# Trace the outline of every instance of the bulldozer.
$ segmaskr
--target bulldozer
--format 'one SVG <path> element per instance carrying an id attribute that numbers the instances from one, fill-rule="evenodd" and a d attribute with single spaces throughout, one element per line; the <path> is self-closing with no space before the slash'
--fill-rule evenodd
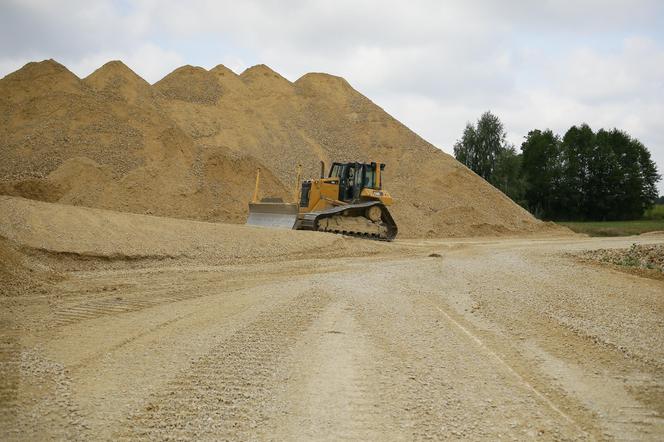
<path id="1" fill-rule="evenodd" d="M 320 178 L 305 180 L 300 183 L 301 175 L 301 165 L 297 169 L 297 177 L 293 203 L 285 202 L 280 198 L 263 198 L 258 200 L 260 176 L 260 168 L 257 172 L 253 199 L 249 204 L 249 216 L 246 224 L 269 227 L 331 232 L 352 236 L 391 241 L 396 237 L 398 229 L 387 207 L 393 203 L 392 196 L 382 188 L 382 173 L 386 164 L 375 162 L 368 163 L 352 162 L 344 163 L 334 162 L 326 178 L 325 174 L 325 165 L 322 161 Z"/>

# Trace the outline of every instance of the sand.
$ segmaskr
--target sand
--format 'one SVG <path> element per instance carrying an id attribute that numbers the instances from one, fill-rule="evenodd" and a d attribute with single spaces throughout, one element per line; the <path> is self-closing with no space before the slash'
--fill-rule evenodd
<path id="1" fill-rule="evenodd" d="M 392 209 L 402 237 L 422 237 L 499 235 L 551 230 L 468 169 L 417 135 L 350 86 L 343 78 L 312 72 L 292 83 L 265 65 L 255 66 L 238 75 L 221 65 L 210 70 L 184 65 L 151 86 L 120 61 L 109 62 L 83 80 L 55 61 L 48 60 L 29 64 L 0 80 L 0 194 L 106 209 L 208 221 L 244 223 L 253 188 L 255 168 L 263 168 L 262 194 L 291 198 L 297 163 L 303 164 L 306 178 L 318 175 L 319 161 L 385 161 L 385 186 L 397 200 Z"/>
<path id="2" fill-rule="evenodd" d="M 173 260 L 188 261 L 213 265 L 276 261 L 301 257 L 320 258 L 355 255 L 364 256 L 398 250 L 383 242 L 367 241 L 326 233 L 263 228 L 259 227 L 185 220 L 42 202 L 16 197 L 0 196 L 0 252 L 6 262 L 2 268 L 9 281 L 13 281 L 30 271 L 29 265 L 35 262 L 25 258 L 32 256 L 39 262 L 43 258 L 46 265 L 61 269 L 68 264 L 79 265 L 89 260 L 94 266 L 116 262 L 119 266 L 139 261 L 142 266 L 151 262 L 162 266 Z"/>

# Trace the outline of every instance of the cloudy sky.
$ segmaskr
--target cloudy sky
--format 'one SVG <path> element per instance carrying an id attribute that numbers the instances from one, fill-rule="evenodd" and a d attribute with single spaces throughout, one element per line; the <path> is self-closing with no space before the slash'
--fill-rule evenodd
<path id="1" fill-rule="evenodd" d="M 345 77 L 354 87 L 439 148 L 451 152 L 467 121 L 475 121 L 484 110 L 491 110 L 504 121 L 511 142 L 518 146 L 530 128 L 550 128 L 561 134 L 571 125 L 586 122 L 596 129 L 618 127 L 640 139 L 651 151 L 660 171 L 664 173 L 664 2 L 656 0 L 596 0 L 412 1 L 334 0 L 321 1 L 191 0 L 107 0 L 93 1 L 0 0 L 0 78 L 30 61 L 54 58 L 83 78 L 108 60 L 120 59 L 152 83 L 183 63 L 209 68 L 222 63 L 238 73 L 254 64 L 265 63 L 292 81 L 309 71 L 325 72 Z"/>

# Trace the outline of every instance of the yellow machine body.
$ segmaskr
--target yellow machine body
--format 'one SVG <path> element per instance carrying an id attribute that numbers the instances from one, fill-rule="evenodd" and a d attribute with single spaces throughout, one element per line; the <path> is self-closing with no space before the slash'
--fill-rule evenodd
<path id="1" fill-rule="evenodd" d="M 385 165 L 377 162 L 367 163 L 338 163 L 334 162 L 327 177 L 324 176 L 324 163 L 321 169 L 321 178 L 302 181 L 301 186 L 297 186 L 295 203 L 285 203 L 279 199 L 267 198 L 257 202 L 259 173 L 257 175 L 256 188 L 253 201 L 249 205 L 249 215 L 248 224 L 272 227 L 292 228 L 300 230 L 317 230 L 387 240 L 395 239 L 397 232 L 397 226 L 386 207 L 394 203 L 390 193 L 382 189 L 382 171 Z M 297 184 L 299 184 L 299 168 Z"/>
<path id="2" fill-rule="evenodd" d="M 300 206 L 299 211 L 301 213 L 320 211 L 333 207 L 343 206 L 348 203 L 340 200 L 339 199 L 339 177 L 333 177 L 327 178 L 311 180 L 311 184 L 309 200 L 305 207 Z M 371 201 L 373 200 L 382 202 L 386 206 L 392 205 L 393 200 L 389 192 L 382 190 L 363 188 L 360 193 L 360 201 Z"/>

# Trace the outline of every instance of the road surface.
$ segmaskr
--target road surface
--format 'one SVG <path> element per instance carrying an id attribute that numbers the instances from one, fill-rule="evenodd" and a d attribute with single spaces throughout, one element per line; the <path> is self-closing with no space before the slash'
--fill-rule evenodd
<path id="1" fill-rule="evenodd" d="M 307 258 L 280 262 L 218 266 L 170 263 L 150 268 L 108 268 L 72 272 L 47 291 L 13 300 L 3 319 L 2 440 L 70 439 L 75 440 L 417 440 L 424 439 L 663 440 L 664 432 L 664 282 L 577 260 L 569 252 L 602 247 L 626 247 L 635 241 L 664 242 L 663 236 L 646 239 L 399 240 L 400 251 L 377 256 L 328 259 Z"/>

